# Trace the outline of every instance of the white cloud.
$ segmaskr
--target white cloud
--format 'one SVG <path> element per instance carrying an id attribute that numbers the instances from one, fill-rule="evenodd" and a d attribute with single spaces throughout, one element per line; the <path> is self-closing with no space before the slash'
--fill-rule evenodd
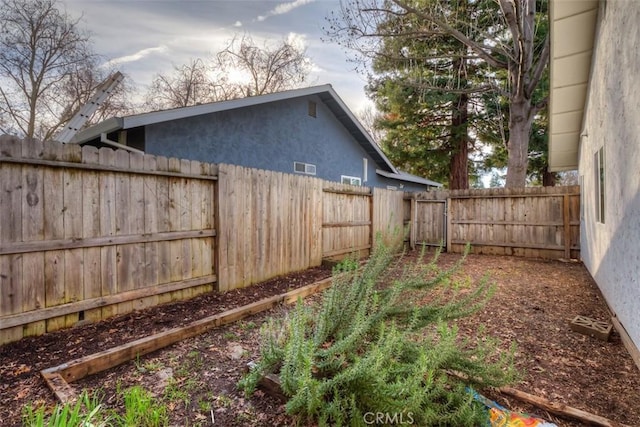
<path id="1" fill-rule="evenodd" d="M 113 59 L 108 62 L 109 65 L 118 65 L 126 63 L 133 62 L 137 61 L 155 53 L 164 53 L 168 50 L 165 45 L 160 46 L 142 49 L 132 54 L 119 57 Z"/>
<path id="2" fill-rule="evenodd" d="M 301 51 L 306 49 L 308 45 L 307 36 L 304 34 L 289 32 L 286 38 L 286 41 L 293 46 Z"/>
<path id="3" fill-rule="evenodd" d="M 261 15 L 257 17 L 257 21 L 263 21 L 272 16 L 280 15 L 285 14 L 301 6 L 314 2 L 316 0 L 296 0 L 292 2 L 280 3 L 274 8 L 267 12 L 266 15 Z"/>
<path id="4" fill-rule="evenodd" d="M 237 21 L 232 25 L 235 27 L 242 27 L 242 25 L 243 25 L 241 21 Z"/>

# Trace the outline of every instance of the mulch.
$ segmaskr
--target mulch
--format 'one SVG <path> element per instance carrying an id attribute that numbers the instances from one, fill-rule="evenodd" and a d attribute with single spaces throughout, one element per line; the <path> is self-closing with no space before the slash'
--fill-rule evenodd
<path id="1" fill-rule="evenodd" d="M 584 266 L 579 263 L 470 254 L 460 274 L 477 281 L 488 272 L 496 287 L 496 294 L 485 307 L 473 315 L 456 321 L 460 335 L 473 337 L 481 326 L 487 334 L 500 340 L 504 352 L 516 343 L 516 364 L 523 378 L 514 388 L 630 425 L 640 425 L 640 372 L 626 351 L 616 332 L 607 343 L 572 331 L 568 323 L 577 315 L 608 321 L 610 316 L 604 300 Z M 212 414 L 216 425 L 235 426 L 290 425 L 296 421 L 288 416 L 280 402 L 261 392 L 247 399 L 236 387 L 248 363 L 259 356 L 259 326 L 270 316 L 283 316 L 287 308 L 281 307 L 211 331 L 74 383 L 76 389 L 102 390 L 107 405 L 118 409 L 122 404 L 116 397 L 116 389 L 141 384 L 168 402 L 173 425 L 211 425 Z M 20 412 L 25 403 L 54 406 L 55 399 L 38 374 L 40 370 L 130 341 L 308 284 L 329 276 L 330 269 L 319 267 L 223 294 L 206 294 L 186 302 L 171 303 L 84 326 L 26 339 L 0 347 L 0 426 L 20 425 Z M 582 424 L 559 418 L 513 399 L 489 392 L 489 397 L 512 409 L 532 413 L 562 426 L 578 426 Z M 174 386 L 189 393 L 179 397 L 167 395 L 167 374 Z M 442 254 L 439 265 L 448 266 L 460 258 L 457 254 Z M 406 257 L 409 262 L 417 255 L 410 252 Z"/>

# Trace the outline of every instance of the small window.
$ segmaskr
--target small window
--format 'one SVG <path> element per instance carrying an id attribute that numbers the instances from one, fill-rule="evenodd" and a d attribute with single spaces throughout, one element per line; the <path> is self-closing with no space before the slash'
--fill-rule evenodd
<path id="1" fill-rule="evenodd" d="M 361 178 L 359 177 L 348 176 L 342 175 L 341 178 L 341 183 L 343 184 L 347 184 L 360 186 L 361 184 Z"/>
<path id="2" fill-rule="evenodd" d="M 309 164 L 301 162 L 294 162 L 294 172 L 299 173 L 311 175 L 316 175 L 316 166 L 312 164 Z"/>
<path id="3" fill-rule="evenodd" d="M 316 102 L 312 101 L 309 101 L 308 104 L 308 115 L 315 118 L 316 116 L 317 118 L 317 107 Z"/>
<path id="4" fill-rule="evenodd" d="M 595 181 L 594 179 L 595 197 L 596 222 L 605 223 L 605 166 L 604 147 L 601 147 L 594 155 L 594 163 Z"/>

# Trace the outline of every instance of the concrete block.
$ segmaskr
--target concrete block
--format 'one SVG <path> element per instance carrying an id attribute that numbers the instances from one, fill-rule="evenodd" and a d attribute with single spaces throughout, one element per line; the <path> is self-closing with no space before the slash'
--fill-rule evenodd
<path id="1" fill-rule="evenodd" d="M 603 341 L 608 341 L 612 330 L 612 324 L 603 321 L 599 321 L 588 317 L 578 315 L 571 321 L 570 326 L 573 331 L 581 333 Z"/>

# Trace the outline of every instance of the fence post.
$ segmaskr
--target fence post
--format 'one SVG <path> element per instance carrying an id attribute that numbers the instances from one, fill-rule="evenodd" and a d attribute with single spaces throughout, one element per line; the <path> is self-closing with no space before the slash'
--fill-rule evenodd
<path id="1" fill-rule="evenodd" d="M 452 252 L 452 226 L 451 228 L 452 223 L 451 216 L 452 212 L 451 203 L 451 198 L 447 196 L 445 207 L 445 228 L 446 248 L 446 252 Z"/>
<path id="2" fill-rule="evenodd" d="M 563 196 L 563 216 L 564 238 L 564 256 L 567 260 L 571 258 L 571 252 L 570 254 L 571 246 L 571 238 L 570 217 L 570 213 L 569 194 L 565 193 Z"/>
<path id="3" fill-rule="evenodd" d="M 376 193 L 374 187 L 370 187 L 371 196 L 369 199 L 369 215 L 370 221 L 369 230 L 370 230 L 369 234 L 369 238 L 370 246 L 369 255 L 371 255 L 374 249 L 375 243 L 375 235 L 376 233 L 374 225 L 374 218 L 376 198 Z"/>
<path id="4" fill-rule="evenodd" d="M 412 193 L 410 201 L 410 225 L 409 242 L 411 250 L 415 250 L 416 246 L 417 222 L 417 208 L 416 193 Z"/>

